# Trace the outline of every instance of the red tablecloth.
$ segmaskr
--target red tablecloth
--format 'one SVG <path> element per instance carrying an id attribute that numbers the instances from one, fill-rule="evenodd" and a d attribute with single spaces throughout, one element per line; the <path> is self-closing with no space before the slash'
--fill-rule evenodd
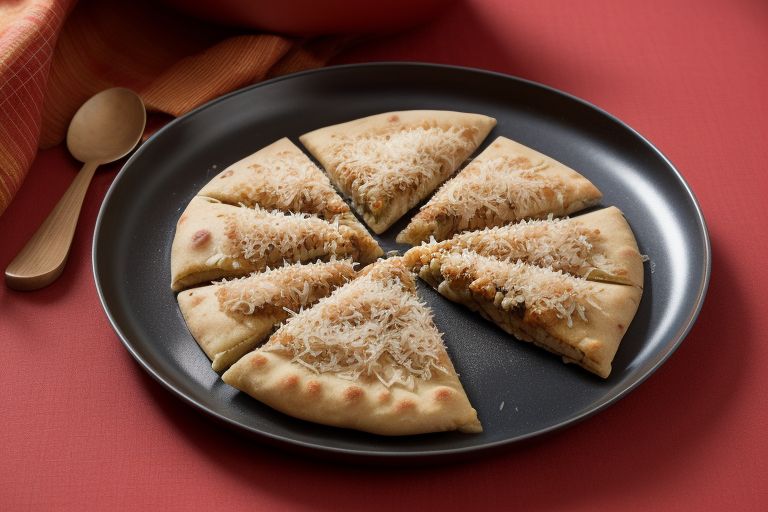
<path id="1" fill-rule="evenodd" d="M 145 374 L 122 347 L 100 308 L 90 272 L 91 237 L 99 204 L 118 168 L 116 164 L 98 173 L 87 196 L 65 276 L 47 290 L 21 294 L 0 286 L 0 419 L 0 510 L 75 510 L 208 509 L 330 510 L 459 509 L 768 510 L 768 325 L 765 299 L 767 238 L 763 219 L 768 189 L 768 4 L 761 0 L 615 2 L 610 0 L 576 2 L 480 0 L 456 5 L 430 26 L 350 50 L 337 61 L 418 60 L 487 68 L 539 81 L 585 98 L 628 122 L 663 150 L 684 174 L 701 202 L 713 241 L 713 271 L 708 299 L 693 331 L 672 358 L 637 390 L 601 414 L 561 432 L 469 462 L 416 469 L 364 469 L 314 461 L 266 448 L 217 425 L 177 400 Z M 80 166 L 60 148 L 41 152 L 19 194 L 0 220 L 0 267 L 5 267 L 53 206 Z"/>

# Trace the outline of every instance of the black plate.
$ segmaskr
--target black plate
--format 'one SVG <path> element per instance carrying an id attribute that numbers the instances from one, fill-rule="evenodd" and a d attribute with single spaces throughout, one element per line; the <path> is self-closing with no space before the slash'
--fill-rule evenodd
<path id="1" fill-rule="evenodd" d="M 710 246 L 702 214 L 689 187 L 670 162 L 644 138 L 614 117 L 581 100 L 542 85 L 491 72 L 436 65 L 387 63 L 326 68 L 271 80 L 220 98 L 169 124 L 149 140 L 128 161 L 106 195 L 96 226 L 93 248 L 94 276 L 105 311 L 126 348 L 152 376 L 185 401 L 229 424 L 281 445 L 363 457 L 428 457 L 455 455 L 514 442 L 569 425 L 615 402 L 649 376 L 674 351 L 689 330 L 703 302 L 710 271 Z M 602 380 L 541 350 L 515 340 L 464 308 L 443 299 L 425 285 L 419 291 L 432 308 L 463 383 L 486 429 L 479 435 L 448 433 L 389 438 L 311 424 L 278 413 L 221 382 L 188 332 L 170 289 L 169 258 L 174 228 L 181 211 L 200 188 L 224 167 L 285 135 L 297 142 L 297 136 L 319 127 L 375 113 L 408 109 L 447 109 L 493 115 L 499 122 L 485 143 L 500 135 L 508 136 L 578 169 L 605 193 L 602 204 L 621 207 L 635 233 L 642 252 L 650 256 L 641 306 L 618 352 L 610 379 Z M 385 250 L 397 247 L 393 240 L 410 215 L 379 238 Z"/>

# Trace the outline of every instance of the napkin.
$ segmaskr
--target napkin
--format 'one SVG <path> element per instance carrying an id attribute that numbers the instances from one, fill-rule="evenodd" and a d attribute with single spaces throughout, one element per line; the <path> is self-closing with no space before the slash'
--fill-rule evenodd
<path id="1" fill-rule="evenodd" d="M 150 114 L 149 129 L 155 129 L 165 120 L 181 115 L 222 94 L 267 78 L 323 65 L 347 43 L 348 39 L 335 37 L 300 39 L 215 25 L 183 15 L 158 2 L 140 1 L 11 0 L 0 2 L 0 215 L 4 211 L 21 184 L 38 150 L 62 143 L 70 120 L 81 104 L 98 91 L 115 86 L 129 87 L 141 95 Z"/>

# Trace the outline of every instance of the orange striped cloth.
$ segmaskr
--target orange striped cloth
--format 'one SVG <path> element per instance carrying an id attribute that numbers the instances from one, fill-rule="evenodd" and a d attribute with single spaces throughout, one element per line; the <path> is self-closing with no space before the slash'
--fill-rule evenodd
<path id="1" fill-rule="evenodd" d="M 0 5 L 0 215 L 4 211 L 23 181 L 39 147 L 49 147 L 63 142 L 70 119 L 82 103 L 96 92 L 114 86 L 126 86 L 140 93 L 149 111 L 163 115 L 178 116 L 221 94 L 269 77 L 323 65 L 343 44 L 342 39 L 332 38 L 301 41 L 276 35 L 256 33 L 211 25 L 180 14 L 156 2 L 84 0 L 75 6 L 76 0 L 1 0 Z"/>

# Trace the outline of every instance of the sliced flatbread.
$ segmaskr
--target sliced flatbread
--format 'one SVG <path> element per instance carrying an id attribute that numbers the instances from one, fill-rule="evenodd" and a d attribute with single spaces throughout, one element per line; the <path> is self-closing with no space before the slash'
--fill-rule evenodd
<path id="1" fill-rule="evenodd" d="M 222 278 L 243 276 L 255 271 L 260 271 L 287 263 L 314 261 L 318 259 L 349 258 L 364 264 L 370 263 L 383 254 L 382 250 L 366 230 L 341 224 L 337 221 L 332 223 L 308 214 L 289 214 L 257 208 L 239 207 L 220 203 L 212 199 L 198 196 L 192 200 L 178 222 L 171 252 L 172 289 L 176 291 L 201 283 Z"/>
<path id="2" fill-rule="evenodd" d="M 360 430 L 385 435 L 403 435 L 452 430 L 479 432 L 482 428 L 475 411 L 470 404 L 447 353 L 440 334 L 433 322 L 430 309 L 416 297 L 414 279 L 399 258 L 381 261 L 364 270 L 362 275 L 308 309 L 291 318 L 260 348 L 235 363 L 222 377 L 224 381 L 272 407 L 292 416 L 323 424 Z"/>
<path id="3" fill-rule="evenodd" d="M 420 110 L 384 113 L 320 129 L 301 136 L 300 140 L 325 168 L 336 187 L 352 200 L 354 207 L 373 231 L 379 235 L 449 178 L 467 157 L 474 152 L 496 123 L 495 119 L 483 115 L 448 111 Z"/>
<path id="4" fill-rule="evenodd" d="M 543 267 L 548 267 L 591 280 L 642 287 L 644 276 L 643 262 L 633 233 L 619 208 L 610 207 L 572 218 L 521 221 L 516 224 L 461 233 L 446 241 L 425 243 L 407 251 L 404 257 L 406 263 L 410 268 L 420 267 L 431 262 L 434 252 L 461 252 L 466 249 L 478 254 L 512 262 L 520 261 Z"/>
<path id="5" fill-rule="evenodd" d="M 573 362 L 605 379 L 610 375 L 612 362 L 621 341 L 638 308 L 642 292 L 639 287 L 595 282 L 526 263 L 503 261 L 466 250 L 462 252 L 434 252 L 432 260 L 420 267 L 419 275 L 447 299 L 466 305 L 520 340 L 529 341 L 561 356 L 565 362 Z"/>
<path id="6" fill-rule="evenodd" d="M 353 278 L 355 274 L 352 261 L 347 260 L 303 264 L 298 263 L 249 275 L 250 276 L 183 291 L 177 295 L 179 306 L 190 332 L 212 362 L 212 368 L 216 371 L 222 371 L 263 342 L 276 325 L 284 321 L 291 313 L 310 306 Z"/>
<path id="7" fill-rule="evenodd" d="M 351 214 L 349 207 L 335 191 L 326 174 L 322 171 L 296 146 L 287 138 L 283 138 L 226 168 L 201 189 L 198 195 L 216 199 L 223 203 L 290 212 L 315 214 L 320 218 L 331 221 L 338 215 Z"/>
<path id="8" fill-rule="evenodd" d="M 559 162 L 530 148 L 504 137 L 499 137 L 455 177 L 443 185 L 412 219 L 408 226 L 397 237 L 398 242 L 416 245 L 433 237 L 438 241 L 447 239 L 457 233 L 501 225 L 525 219 L 545 218 L 550 214 L 557 216 L 567 215 L 596 204 L 602 196 L 601 192 L 585 177 Z"/>

